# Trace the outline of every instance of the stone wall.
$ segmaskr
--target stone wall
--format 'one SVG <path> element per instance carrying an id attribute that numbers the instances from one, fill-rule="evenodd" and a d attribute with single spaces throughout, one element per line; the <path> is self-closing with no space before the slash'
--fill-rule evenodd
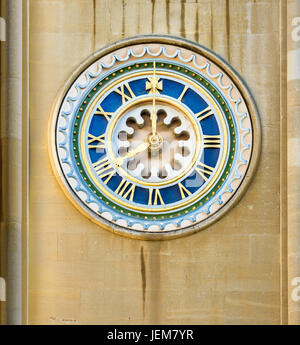
<path id="1" fill-rule="evenodd" d="M 287 7 L 296 1 L 274 0 L 29 0 L 29 57 L 28 61 L 29 93 L 29 199 L 27 207 L 29 211 L 29 233 L 22 244 L 28 244 L 28 260 L 24 257 L 23 266 L 29 267 L 28 282 L 24 288 L 28 297 L 28 308 L 23 322 L 31 324 L 143 324 L 278 324 L 288 322 L 287 275 L 287 244 L 297 258 L 297 214 L 289 220 L 293 226 L 296 243 L 291 236 L 287 242 L 286 176 L 286 125 L 297 140 L 296 127 L 286 119 L 286 107 L 293 114 L 293 107 L 299 107 L 296 96 L 287 105 L 286 88 L 286 34 Z M 211 227 L 194 235 L 174 240 L 158 242 L 134 240 L 121 237 L 100 228 L 80 214 L 68 200 L 59 186 L 50 167 L 47 143 L 48 122 L 51 107 L 60 88 L 76 67 L 93 52 L 114 41 L 131 36 L 150 33 L 175 35 L 191 39 L 217 52 L 232 65 L 247 83 L 257 103 L 262 123 L 262 152 L 258 171 L 249 189 L 237 206 Z M 296 199 L 298 190 L 291 185 L 290 197 Z M 297 185 L 297 165 L 290 175 Z M 290 314 L 290 323 L 296 322 L 299 314 Z M 288 266 L 292 270 L 296 263 L 291 261 Z"/>

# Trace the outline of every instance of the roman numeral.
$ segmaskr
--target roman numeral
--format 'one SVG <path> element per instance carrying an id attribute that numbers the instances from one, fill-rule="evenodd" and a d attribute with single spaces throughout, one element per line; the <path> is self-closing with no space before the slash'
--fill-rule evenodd
<path id="1" fill-rule="evenodd" d="M 99 136 L 98 137 L 93 135 L 89 133 L 88 134 L 88 148 L 94 148 L 105 149 L 105 139 L 104 141 L 105 134 L 103 134 Z M 98 143 L 96 144 L 93 142 L 97 141 Z M 91 144 L 92 143 L 94 144 Z"/>
<path id="2" fill-rule="evenodd" d="M 178 183 L 179 191 L 180 189 L 181 198 L 184 199 L 186 197 L 191 195 L 192 193 L 180 183 Z"/>
<path id="3" fill-rule="evenodd" d="M 122 180 L 119 185 L 115 191 L 115 193 L 122 197 L 126 198 L 129 197 L 128 201 L 133 201 L 133 199 L 135 191 L 135 185 L 130 183 L 131 182 L 124 180 L 126 179 L 122 179 Z M 129 187 L 129 188 L 126 192 L 127 187 Z"/>
<path id="4" fill-rule="evenodd" d="M 164 205 L 164 202 L 160 193 L 159 189 L 149 189 L 149 194 L 148 205 L 158 205 L 158 199 L 161 205 Z M 153 190 L 154 192 L 154 199 L 153 196 Z"/>
<path id="5" fill-rule="evenodd" d="M 212 173 L 214 169 L 214 168 L 205 164 L 201 162 L 198 162 L 196 167 L 195 169 L 202 178 L 206 181 L 209 179 L 205 176 L 205 174 L 210 176 Z"/>
<path id="6" fill-rule="evenodd" d="M 195 114 L 196 118 L 200 121 L 201 121 L 206 118 L 214 114 L 212 110 L 211 111 L 210 107 L 208 107 L 203 110 Z"/>
<path id="7" fill-rule="evenodd" d="M 113 114 L 113 112 L 108 112 L 104 111 L 102 107 L 101 108 L 100 104 L 95 112 L 95 115 L 101 115 L 105 117 L 108 122 L 109 122 L 110 119 Z"/>
<path id="8" fill-rule="evenodd" d="M 114 91 L 120 95 L 122 96 L 122 104 L 126 103 L 125 102 L 130 100 L 135 97 L 135 95 L 130 87 L 128 83 L 125 83 L 115 90 Z M 130 96 L 126 94 L 125 93 L 126 88 L 130 95 Z"/>
<path id="9" fill-rule="evenodd" d="M 181 94 L 178 98 L 179 101 L 181 101 L 184 95 L 188 89 L 188 86 L 185 86 Z"/>
<path id="10" fill-rule="evenodd" d="M 93 166 L 98 176 L 101 178 L 107 177 L 104 183 L 107 184 L 111 178 L 115 173 L 115 171 L 113 167 L 106 156 L 105 157 L 94 163 L 93 162 Z"/>
<path id="11" fill-rule="evenodd" d="M 220 135 L 203 135 L 204 143 L 204 148 L 220 148 L 221 140 Z"/>

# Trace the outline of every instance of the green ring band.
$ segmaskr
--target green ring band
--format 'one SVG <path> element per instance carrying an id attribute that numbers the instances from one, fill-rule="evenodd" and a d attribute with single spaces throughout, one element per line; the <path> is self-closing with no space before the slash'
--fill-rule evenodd
<path id="1" fill-rule="evenodd" d="M 168 62 L 157 62 L 155 67 L 161 68 L 181 74 L 197 83 L 206 89 L 211 95 L 222 110 L 228 125 L 233 131 L 229 130 L 230 143 L 229 148 L 229 154 L 226 162 L 224 171 L 208 194 L 193 204 L 179 211 L 169 212 L 164 215 L 152 215 L 129 210 L 113 202 L 102 194 L 93 183 L 85 172 L 79 154 L 79 134 L 77 128 L 79 128 L 82 120 L 84 111 L 95 94 L 96 94 L 108 83 L 122 75 L 141 69 L 147 69 L 152 70 L 153 66 L 153 62 L 143 61 L 143 63 L 136 63 L 123 67 L 107 76 L 102 80 L 98 82 L 88 94 L 78 108 L 72 130 L 73 134 L 72 138 L 74 159 L 77 167 L 88 188 L 103 202 L 113 210 L 116 210 L 125 215 L 145 220 L 165 220 L 169 218 L 174 218 L 190 212 L 204 205 L 215 195 L 218 190 L 225 182 L 231 168 L 228 164 L 232 164 L 236 152 L 234 143 L 236 130 L 231 110 L 226 101 L 216 89 L 205 77 L 201 76 L 194 71 L 176 64 Z"/>

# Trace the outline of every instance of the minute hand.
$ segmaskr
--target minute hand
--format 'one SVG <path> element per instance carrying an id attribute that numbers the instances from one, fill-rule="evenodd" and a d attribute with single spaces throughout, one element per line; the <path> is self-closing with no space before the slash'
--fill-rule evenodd
<path id="1" fill-rule="evenodd" d="M 157 120 L 156 105 L 156 99 L 155 95 L 156 91 L 153 87 L 153 96 L 152 113 L 152 135 L 156 135 L 157 124 Z"/>
<path id="2" fill-rule="evenodd" d="M 147 142 L 141 144 L 134 149 L 128 152 L 125 156 L 121 157 L 117 157 L 114 162 L 117 166 L 121 166 L 125 160 L 126 160 L 133 157 L 139 153 L 144 151 L 145 150 L 149 147 L 149 143 L 145 143 Z"/>
<path id="3" fill-rule="evenodd" d="M 156 103 L 156 93 L 158 93 L 158 90 L 162 90 L 162 81 L 159 81 L 159 78 L 156 77 L 156 63 L 154 60 L 153 65 L 153 76 L 149 78 L 147 82 L 146 83 L 146 90 L 150 90 L 152 94 L 152 101 L 153 99 L 152 106 L 152 113 L 151 117 L 152 123 L 152 135 L 156 135 L 157 127 L 157 122 Z"/>

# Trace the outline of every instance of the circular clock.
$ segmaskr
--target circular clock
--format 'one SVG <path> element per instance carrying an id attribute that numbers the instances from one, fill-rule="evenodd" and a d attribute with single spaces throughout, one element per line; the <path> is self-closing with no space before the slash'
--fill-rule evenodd
<path id="1" fill-rule="evenodd" d="M 66 194 L 81 211 L 97 224 L 119 234 L 146 239 L 163 239 L 191 233 L 207 226 L 218 219 L 235 204 L 248 185 L 258 160 L 260 144 L 260 130 L 258 114 L 248 89 L 231 67 L 211 51 L 194 43 L 178 38 L 159 36 L 143 36 L 121 41 L 94 54 L 75 71 L 60 94 L 51 114 L 49 137 L 52 164 L 56 175 Z"/>

